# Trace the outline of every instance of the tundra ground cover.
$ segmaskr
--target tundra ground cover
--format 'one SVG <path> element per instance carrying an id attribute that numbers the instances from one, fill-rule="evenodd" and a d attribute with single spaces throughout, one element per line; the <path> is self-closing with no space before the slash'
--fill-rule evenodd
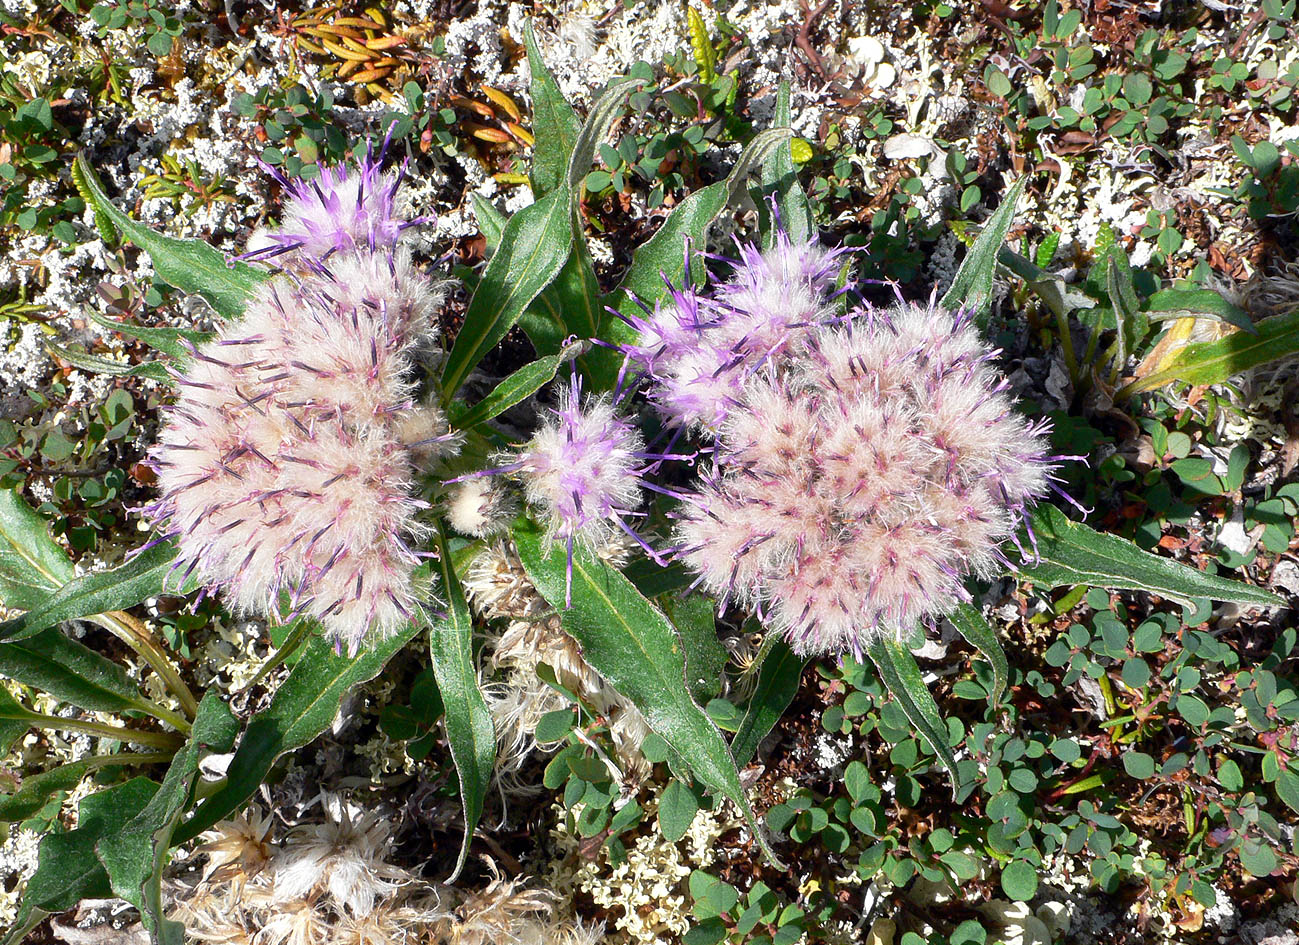
<path id="1" fill-rule="evenodd" d="M 1293 5 L 1268 2 L 1255 11 L 968 4 L 571 8 L 541 14 L 529 49 L 526 12 L 512 4 L 323 8 L 70 2 L 5 8 L 4 132 L 6 499 L 8 647 L 12 896 L 52 913 L 113 894 L 132 900 L 155 935 L 169 935 L 164 912 L 207 934 L 273 937 L 581 935 L 601 921 L 610 940 L 915 940 L 1257 940 L 1294 924 L 1294 615 L 1261 591 L 1296 593 L 1290 351 L 1294 349 Z M 122 563 L 148 537 L 134 509 L 157 495 L 146 457 L 171 394 L 162 364 L 239 311 L 255 277 L 225 260 L 283 226 L 288 189 L 267 179 L 258 159 L 306 187 L 391 134 L 394 161 L 411 160 L 401 206 L 419 265 L 454 282 L 439 325 L 449 353 L 422 350 L 420 363 L 467 442 L 450 480 L 500 462 L 544 421 L 572 360 L 592 391 L 617 387 L 621 359 L 606 346 L 565 346 L 568 337 L 634 344 L 635 300 L 684 288 L 686 245 L 734 256 L 728 236 L 775 239 L 770 196 L 788 233 L 861 248 L 846 257 L 858 278 L 895 281 L 904 296 L 968 301 L 1028 414 L 1053 421 L 1053 452 L 1090 458 L 1062 469 L 1091 526 L 1224 581 L 1177 586 L 1110 542 L 1035 560 L 1036 580 L 986 584 L 921 646 L 914 674 L 936 701 L 930 716 L 906 684 L 870 653 L 808 664 L 763 641 L 743 610 L 682 592 L 694 578 L 639 555 L 633 542 L 569 565 L 540 528 L 515 528 L 511 546 L 433 536 L 440 634 L 397 634 L 348 658 L 303 624 L 271 627 L 179 585 L 163 547 Z M 682 715 L 739 763 L 734 784 L 666 740 L 638 674 L 600 657 L 593 627 L 630 612 L 686 650 Z M 335 887 L 313 870 L 312 836 L 337 834 L 358 854 L 357 887 Z M 40 837 L 103 868 L 79 887 L 33 871 Z M 210 827 L 207 875 L 147 874 Z M 1084 541 L 1059 500 L 1038 518 L 1038 540 L 1066 551 Z M 466 477 L 461 522 L 501 520 L 493 487 Z M 174 237 L 198 237 L 219 252 L 173 258 L 120 211 Z M 256 804 L 294 829 L 226 821 L 265 781 Z M 787 872 L 764 859 L 744 806 L 760 817 Z M 352 806 L 317 795 L 340 790 L 397 825 L 385 833 Z M 624 599 L 605 605 L 592 592 L 625 564 Z M 666 535 L 668 506 L 659 502 L 635 531 Z M 866 301 L 887 307 L 894 288 L 865 281 Z M 1236 605 L 1219 605 L 1226 584 L 1259 589 Z M 135 834 L 101 835 L 108 821 L 136 824 Z M 124 762 L 115 745 L 134 738 L 142 751 Z"/>

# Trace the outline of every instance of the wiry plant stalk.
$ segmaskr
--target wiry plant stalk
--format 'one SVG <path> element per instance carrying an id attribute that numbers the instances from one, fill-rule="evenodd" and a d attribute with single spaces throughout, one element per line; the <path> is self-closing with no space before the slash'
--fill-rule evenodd
<path id="1" fill-rule="evenodd" d="M 152 702 L 147 711 L 184 733 L 188 733 L 191 728 L 190 721 L 197 712 L 197 700 L 171 661 L 156 643 L 148 629 L 131 615 L 121 611 L 115 611 L 88 618 L 103 627 L 127 645 L 149 665 L 180 704 L 188 719 Z"/>

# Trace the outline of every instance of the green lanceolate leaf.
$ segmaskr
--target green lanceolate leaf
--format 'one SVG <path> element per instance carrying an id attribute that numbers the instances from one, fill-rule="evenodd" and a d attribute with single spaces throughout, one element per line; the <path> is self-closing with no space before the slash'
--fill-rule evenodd
<path id="1" fill-rule="evenodd" d="M 1022 577 L 1042 586 L 1082 585 L 1142 591 L 1162 596 L 1189 605 L 1198 597 L 1246 605 L 1279 606 L 1284 603 L 1280 598 L 1260 588 L 1206 573 L 1160 556 L 1143 551 L 1130 542 L 1117 536 L 1097 532 L 1085 525 L 1071 521 L 1056 507 L 1045 503 L 1038 506 L 1031 518 L 1038 561 L 1022 561 L 1017 569 Z M 1026 535 L 1020 542 L 1030 553 L 1034 547 Z"/>
<path id="2" fill-rule="evenodd" d="M 1077 288 L 1064 282 L 1060 275 L 1040 268 L 1025 257 L 1003 246 L 997 254 L 997 261 L 1013 274 L 1024 280 L 1030 289 L 1039 296 L 1056 316 L 1063 317 L 1074 311 L 1096 307 L 1097 302 Z"/>
<path id="3" fill-rule="evenodd" d="M 68 637 L 57 628 L 45 630 L 21 640 L 0 642 L 0 675 L 44 691 L 60 700 L 87 710 L 119 713 L 133 710 L 146 711 L 153 707 L 140 694 L 139 689 L 122 667 Z"/>
<path id="4" fill-rule="evenodd" d="M 1120 366 L 1126 363 L 1129 352 L 1135 349 L 1148 330 L 1148 320 L 1141 310 L 1133 279 L 1133 274 L 1126 252 L 1116 243 L 1109 247 L 1105 264 L 1107 292 L 1115 315 L 1117 330 L 1117 361 Z"/>
<path id="5" fill-rule="evenodd" d="M 573 212 L 577 214 L 577 196 L 580 192 L 582 184 L 593 163 L 596 149 L 624 110 L 626 96 L 633 90 L 645 84 L 645 80 L 637 77 L 627 77 L 611 81 L 593 105 L 574 142 L 568 164 L 566 180 Z"/>
<path id="6" fill-rule="evenodd" d="M 126 336 L 140 341 L 178 361 L 186 361 L 190 355 L 190 345 L 196 346 L 210 339 L 213 335 L 209 332 L 169 327 L 151 327 L 139 326 L 109 318 L 93 311 L 88 311 L 87 315 L 100 326 Z"/>
<path id="7" fill-rule="evenodd" d="M 159 234 L 133 220 L 109 201 L 85 155 L 79 154 L 72 168 L 73 181 L 78 191 L 94 209 L 97 220 L 104 216 L 132 242 L 147 252 L 159 277 L 182 291 L 203 296 L 221 316 L 231 320 L 240 317 L 256 288 L 270 277 L 267 273 L 241 262 L 229 263 L 223 253 L 203 241 L 180 239 Z"/>
<path id="8" fill-rule="evenodd" d="M 503 380 L 485 397 L 471 408 L 454 403 L 450 410 L 453 425 L 460 429 L 468 429 L 492 419 L 525 400 L 553 379 L 563 361 L 574 354 L 578 346 L 530 363 Z"/>
<path id="9" fill-rule="evenodd" d="M 172 379 L 163 365 L 157 362 L 130 364 L 98 357 L 84 352 L 47 342 L 47 347 L 52 354 L 76 367 L 89 373 L 113 376 L 141 377 L 167 384 L 171 383 Z"/>
<path id="10" fill-rule="evenodd" d="M 741 190 L 750 171 L 764 160 L 789 137 L 789 129 L 769 129 L 756 136 L 746 147 L 727 180 L 707 186 L 689 195 L 674 209 L 657 232 L 633 254 L 632 263 L 619 286 L 605 296 L 599 339 L 614 343 L 634 341 L 638 333 L 621 318 L 611 313 L 611 309 L 626 316 L 642 314 L 637 299 L 651 307 L 667 293 L 667 282 L 680 287 L 685 279 L 687 247 L 695 254 L 705 245 L 711 224 Z M 586 373 L 594 390 L 610 390 L 617 382 L 622 360 L 611 351 L 597 359 L 592 358 Z M 703 268 L 697 261 L 691 265 L 692 281 L 698 283 L 703 277 Z"/>
<path id="11" fill-rule="evenodd" d="M 429 639 L 431 663 L 445 710 L 444 721 L 460 787 L 464 816 L 464 829 L 461 849 L 450 882 L 459 874 L 466 860 L 472 836 L 480 818 L 489 787 L 495 759 L 495 733 L 491 713 L 479 689 L 472 644 L 473 630 L 468 607 L 458 578 L 451 566 L 452 556 L 444 536 L 440 536 L 440 569 L 443 591 L 448 602 L 446 616 L 430 624 Z"/>
<path id="12" fill-rule="evenodd" d="M 531 76 L 530 95 L 532 102 L 532 130 L 535 140 L 530 170 L 530 177 L 534 194 L 539 197 L 553 190 L 564 180 L 581 126 L 580 120 L 563 95 L 545 63 L 537 44 L 531 21 L 526 24 L 523 34 Z"/>
<path id="13" fill-rule="evenodd" d="M 753 815 L 730 751 L 719 729 L 690 696 L 685 682 L 688 671 L 682 644 L 672 625 L 621 573 L 581 550 L 574 552 L 572 567 L 572 606 L 562 612 L 563 628 L 580 643 L 584 659 L 642 712 L 650 728 L 689 763 L 695 776 L 709 789 L 731 799 L 740 809 L 770 860 L 778 863 Z M 543 548 L 543 536 L 534 524 L 522 519 L 513 532 L 520 557 L 532 582 L 551 604 L 562 608 L 566 595 L 566 553 L 562 547 Z"/>
<path id="14" fill-rule="evenodd" d="M 15 823 L 24 820 L 38 812 L 53 794 L 70 791 L 78 785 L 92 767 L 88 759 L 63 765 L 39 774 L 24 777 L 17 790 L 7 795 L 0 795 L 0 823 Z"/>
<path id="15" fill-rule="evenodd" d="M 28 881 L 18 912 L 8 934 L 0 945 L 18 945 L 44 917 L 72 909 L 84 898 L 104 898 L 114 895 L 108 877 L 95 854 L 95 844 L 133 818 L 150 801 L 158 786 L 145 778 L 137 778 L 86 797 L 79 806 L 78 827 L 71 831 L 47 834 L 38 847 L 37 868 Z"/>
<path id="16" fill-rule="evenodd" d="M 700 705 L 706 705 L 709 700 L 720 695 L 722 677 L 729 655 L 718 639 L 714 602 L 703 595 L 689 595 L 682 597 L 666 597 L 661 602 L 661 607 L 682 641 L 688 672 L 687 686 L 693 699 Z"/>
<path id="17" fill-rule="evenodd" d="M 200 760 L 207 754 L 229 752 L 240 727 L 227 706 L 214 692 L 209 692 L 200 702 L 189 741 L 175 756 L 159 788 L 146 805 L 120 829 L 107 834 L 96 842 L 95 851 L 107 873 L 114 893 L 137 907 L 155 945 L 184 945 L 183 926 L 165 918 L 160 883 L 174 829 L 192 800 Z"/>
<path id="18" fill-rule="evenodd" d="M 990 701 L 994 706 L 999 703 L 1006 689 L 1009 670 L 1007 658 L 995 631 L 979 611 L 969 604 L 960 604 L 947 618 L 962 636 L 988 660 L 993 670 L 993 690 Z"/>
<path id="19" fill-rule="evenodd" d="M 1021 178 L 1006 193 L 1000 205 L 985 224 L 982 231 L 962 262 L 951 286 L 940 303 L 948 309 L 966 308 L 975 312 L 978 319 L 982 322 L 990 310 L 994 276 L 999 252 L 1014 221 L 1015 207 L 1025 185 L 1025 179 Z"/>
<path id="20" fill-rule="evenodd" d="M 958 787 L 956 760 L 949 743 L 947 728 L 934 699 L 923 679 L 914 657 L 906 646 L 889 636 L 882 636 L 867 643 L 866 651 L 877 668 L 881 678 L 911 723 L 947 769 L 955 792 Z"/>
<path id="21" fill-rule="evenodd" d="M 475 192 L 471 192 L 470 199 L 474 209 L 475 217 L 486 243 L 489 254 L 494 252 L 499 244 L 502 237 L 507 218 L 489 201 Z"/>
<path id="22" fill-rule="evenodd" d="M 687 240 L 697 249 L 705 245 L 710 225 L 740 191 L 752 169 L 763 162 L 790 134 L 789 129 L 773 128 L 759 133 L 746 147 L 726 180 L 701 188 L 683 199 L 669 215 L 657 232 L 634 252 L 631 264 L 619 285 L 604 298 L 604 305 L 626 315 L 639 314 L 641 309 L 634 299 L 639 298 L 650 307 L 666 293 L 665 282 L 681 287 L 685 277 Z M 620 319 L 606 311 L 600 337 L 607 341 L 633 341 L 636 333 Z M 703 270 L 692 263 L 692 274 L 696 282 L 702 278 Z"/>
<path id="23" fill-rule="evenodd" d="M 443 398 L 450 398 L 459 388 L 468 374 L 505 335 L 528 306 L 557 275 L 568 257 L 572 236 L 572 221 L 567 188 L 561 187 L 513 215 L 505 225 L 498 248 L 486 265 L 444 369 L 441 383 Z"/>
<path id="24" fill-rule="evenodd" d="M 539 355 L 553 354 L 561 349 L 569 333 L 565 325 L 560 297 L 567 293 L 554 291 L 557 284 L 568 283 L 571 277 L 570 270 L 574 263 L 571 254 L 554 281 L 526 308 L 517 321 Z M 486 242 L 489 255 L 495 252 L 501 240 L 507 220 L 489 201 L 476 194 L 470 194 L 480 230 Z"/>
<path id="25" fill-rule="evenodd" d="M 774 197 L 780 224 L 793 244 L 805 243 L 814 237 L 816 232 L 810 204 L 798 179 L 792 157 L 791 143 L 775 147 L 763 163 L 759 196 L 761 201 L 759 207 L 763 247 L 769 248 L 775 243 L 776 225 L 766 201 Z M 773 127 L 788 128 L 791 124 L 790 87 L 787 81 L 782 80 L 778 88 L 776 104 L 772 120 Z"/>
<path id="26" fill-rule="evenodd" d="M 6 689 L 0 686 L 0 757 L 7 755 L 13 743 L 29 730 L 31 713 L 14 699 Z M 0 800 L 1 807 L 4 800 Z"/>
<path id="27" fill-rule="evenodd" d="M 178 577 L 172 576 L 171 587 L 166 587 L 166 580 L 171 573 L 176 550 L 172 541 L 165 541 L 142 552 L 125 564 L 106 571 L 89 573 L 72 579 L 23 616 L 0 624 L 0 640 L 15 641 L 31 636 L 64 621 L 132 607 L 149 598 L 165 593 L 183 595 L 194 589 L 196 582 L 191 579 L 183 587 Z"/>
<path id="28" fill-rule="evenodd" d="M 526 330 L 538 319 L 543 319 L 546 326 L 537 337 L 529 336 L 539 354 L 549 354 L 556 350 L 553 330 L 548 327 L 557 324 L 565 337 L 571 335 L 582 339 L 595 337 L 602 314 L 600 290 L 585 237 L 575 225 L 572 251 L 557 277 L 528 308 L 529 319 L 520 322 Z"/>
<path id="29" fill-rule="evenodd" d="M 763 739 L 770 733 L 797 693 L 802 672 L 808 660 L 797 656 L 787 644 L 773 637 L 761 652 L 758 680 L 752 696 L 731 744 L 732 755 L 741 767 L 751 761 Z"/>
<path id="30" fill-rule="evenodd" d="M 50 535 L 46 521 L 22 499 L 17 490 L 0 490 L 0 601 L 6 608 L 25 611 L 38 606 L 54 591 L 74 577 L 75 570 L 71 560 Z"/>
<path id="31" fill-rule="evenodd" d="M 1191 288 L 1187 289 L 1171 288 L 1157 292 L 1147 300 L 1145 311 L 1151 320 L 1161 321 L 1189 317 L 1202 317 L 1226 322 L 1250 334 L 1257 334 L 1257 330 L 1247 311 L 1225 299 L 1219 292 L 1205 288 Z"/>
<path id="32" fill-rule="evenodd" d="M 1299 310 L 1265 319 L 1254 325 L 1255 333 L 1236 332 L 1214 341 L 1186 345 L 1166 360 L 1162 369 L 1125 387 L 1117 396 L 1121 397 L 1153 389 L 1175 381 L 1199 385 L 1210 385 L 1224 382 L 1239 373 L 1299 352 Z"/>
<path id="33" fill-rule="evenodd" d="M 227 782 L 197 808 L 193 817 L 176 829 L 175 843 L 186 842 L 238 809 L 253 795 L 279 756 L 309 744 L 332 724 L 349 689 L 375 677 L 393 656 L 419 631 L 413 622 L 396 634 L 369 644 L 353 658 L 335 653 L 333 644 L 322 637 L 313 638 L 271 700 L 271 704 L 250 721 L 228 770 Z"/>

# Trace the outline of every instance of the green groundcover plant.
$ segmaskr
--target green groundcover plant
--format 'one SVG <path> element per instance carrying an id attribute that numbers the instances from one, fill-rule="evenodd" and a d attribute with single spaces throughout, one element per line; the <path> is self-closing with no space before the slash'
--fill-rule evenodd
<path id="1" fill-rule="evenodd" d="M 944 618 L 984 657 L 978 696 L 1000 704 L 1011 672 L 1000 642 L 975 603 L 980 583 L 1007 576 L 1045 589 L 1078 586 L 1140 591 L 1198 609 L 1205 600 L 1276 607 L 1274 594 L 1182 565 L 1075 521 L 1056 474 L 1076 458 L 1053 454 L 1047 426 L 1019 413 L 983 333 L 998 261 L 1052 298 L 1044 272 L 1003 247 L 1022 182 L 1005 193 L 943 298 L 877 307 L 854 297 L 855 252 L 821 247 L 791 156 L 788 89 L 782 89 L 774 127 L 751 135 L 728 177 L 678 201 L 614 287 L 602 288 L 585 242 L 579 205 L 599 146 L 643 78 L 612 81 L 582 121 L 560 94 L 528 34 L 536 142 L 529 177 L 535 202 L 506 219 L 481 203 L 478 223 L 492 249 L 450 350 L 442 351 L 435 326 L 446 291 L 412 262 L 396 200 L 402 173 L 383 168 L 387 147 L 286 186 L 284 219 L 233 260 L 206 244 L 154 234 L 109 202 L 84 157 L 72 172 L 105 240 L 127 239 L 148 253 L 161 280 L 208 300 L 220 319 L 212 334 L 103 323 L 156 349 L 158 359 L 129 367 L 65 352 L 79 367 L 148 376 L 175 389 L 151 456 L 159 496 L 144 511 L 157 535 L 117 569 L 82 575 L 15 490 L 0 493 L 0 599 L 17 617 L 0 627 L 0 674 L 118 723 L 80 721 L 37 714 L 0 691 L 0 735 L 6 748 L 31 727 L 73 728 L 122 743 L 122 750 L 31 777 L 0 801 L 0 819 L 22 820 L 102 766 L 166 766 L 160 782 L 137 776 L 84 798 L 77 829 L 45 836 L 11 941 L 81 899 L 117 895 L 137 906 L 154 941 L 181 942 L 184 930 L 165 917 L 160 884 L 170 851 L 246 805 L 281 756 L 309 743 L 329 726 L 343 697 L 417 637 L 426 639 L 465 817 L 458 873 L 487 798 L 497 744 L 476 661 L 466 567 L 487 544 L 505 540 L 590 667 L 640 710 L 676 777 L 735 804 L 772 864 L 767 825 L 784 829 L 806 805 L 757 821 L 738 773 L 788 706 L 808 658 L 840 655 L 848 667 L 872 664 L 910 729 L 965 795 L 975 772 L 958 755 L 911 649 Z M 161 594 L 217 594 L 230 609 L 282 624 L 283 643 L 264 672 L 293 657 L 292 669 L 263 710 L 242 725 L 219 693 L 193 694 L 168 654 L 128 609 Z M 713 611 L 737 608 L 767 630 L 749 703 L 723 724 L 698 699 L 691 679 L 722 660 L 712 626 L 661 600 L 684 592 Z M 170 694 L 165 703 L 137 689 L 119 664 L 64 635 L 60 623 L 86 618 L 112 633 L 151 667 Z M 703 252 L 713 221 L 750 195 L 762 209 L 759 236 L 726 266 Z M 470 403 L 464 382 L 516 324 L 532 339 L 538 356 Z M 495 419 L 553 383 L 559 392 L 529 441 L 518 442 Z M 1108 261 L 1115 335 L 1121 361 L 1127 324 L 1147 314 L 1123 304 L 1132 276 L 1120 251 Z M 1261 870 L 1278 825 L 1256 815 L 1246 853 Z M 1272 779 L 1286 804 L 1299 803 L 1294 762 L 1277 751 Z M 1022 889 L 1033 867 L 1007 847 L 1002 885 Z M 218 781 L 199 776 L 206 757 L 234 753 Z M 560 742 L 574 725 L 570 713 L 541 732 L 537 740 Z M 1061 661 L 1084 660 L 1082 643 L 1065 641 Z M 854 802 L 870 793 L 850 767 Z"/>

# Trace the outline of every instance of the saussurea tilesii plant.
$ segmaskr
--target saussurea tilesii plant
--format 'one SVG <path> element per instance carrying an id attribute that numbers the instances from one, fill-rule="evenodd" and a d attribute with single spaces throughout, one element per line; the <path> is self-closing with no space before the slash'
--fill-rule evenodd
<path id="1" fill-rule="evenodd" d="M 682 632 L 658 605 L 671 592 L 638 586 L 622 571 L 623 557 L 596 557 L 575 538 L 572 555 L 564 548 L 545 549 L 546 507 L 544 500 L 509 526 L 526 579 L 557 615 L 562 630 L 579 643 L 581 659 L 642 711 L 648 727 L 674 750 L 673 767 L 737 803 L 760 845 L 766 840 L 755 824 L 736 767 L 770 729 L 789 700 L 773 695 L 743 720 L 729 743 L 695 700 L 681 646 Z M 399 645 L 428 623 L 431 658 L 446 704 L 446 728 L 465 808 L 466 837 L 470 836 L 481 814 L 492 758 L 491 720 L 479 694 L 474 667 L 473 629 L 458 574 L 466 555 L 447 540 L 436 506 L 421 520 L 403 510 L 380 532 L 358 532 L 358 540 L 344 544 L 339 560 L 373 561 L 379 547 L 382 565 L 415 569 L 392 539 L 406 543 L 415 557 L 423 554 L 418 522 L 427 522 L 445 608 L 443 613 L 412 612 L 418 620 L 382 628 L 392 633 L 363 633 L 354 654 L 343 657 L 311 643 L 265 713 L 249 725 L 231 764 L 250 793 L 278 754 L 299 747 L 330 724 L 332 710 L 294 716 L 296 700 L 309 693 L 311 705 L 375 674 Z M 595 145 L 606 133 L 630 84 L 613 82 L 583 123 L 563 102 L 527 34 L 535 91 L 554 105 L 548 116 L 537 116 L 534 192 L 538 200 L 510 220 L 497 220 L 482 208 L 485 235 L 500 248 L 487 264 L 442 379 L 442 406 L 454 405 L 462 380 L 536 299 L 552 288 L 565 263 L 573 262 L 586 286 L 600 287 L 586 254 L 580 252 L 585 236 L 576 222 L 581 180 L 590 167 Z M 1028 513 L 1042 552 L 1036 564 L 1006 556 L 1019 573 L 1044 585 L 1094 583 L 1156 591 L 1181 600 L 1201 595 L 1268 605 L 1271 595 L 1191 570 L 1069 521 L 1047 502 Z M 231 783 L 204 800 L 173 836 L 172 829 L 194 801 L 190 787 L 200 758 L 215 747 L 229 752 L 238 727 L 218 695 L 210 694 L 194 724 L 194 738 L 173 760 L 164 800 L 143 806 L 139 793 L 120 792 L 102 803 L 116 803 L 123 813 L 112 821 L 136 825 L 130 837 L 79 835 L 97 850 L 114 884 L 142 903 L 147 899 L 136 870 L 124 871 L 126 845 L 141 835 L 162 846 L 191 837 L 249 798 Z M 762 186 L 778 196 L 785 220 L 802 220 L 802 233 L 791 237 L 791 247 L 814 246 L 806 204 L 786 155 L 778 153 L 789 133 L 773 130 L 757 134 L 728 178 L 701 190 L 696 199 L 679 203 L 662 226 L 662 238 L 644 245 L 621 284 L 599 300 L 626 315 L 625 301 L 637 292 L 651 305 L 664 300 L 662 292 L 647 291 L 660 269 L 673 270 L 672 256 L 680 260 L 685 236 L 703 245 L 710 222 L 737 196 L 749 170 L 762 166 Z M 229 266 L 212 247 L 152 235 L 106 201 L 80 161 L 74 174 L 108 239 L 119 229 L 153 255 L 157 272 L 180 289 L 205 295 L 231 325 L 247 318 L 269 276 L 248 266 Z M 273 277 L 298 292 L 311 281 L 324 280 L 304 303 L 274 304 L 277 314 L 326 321 L 341 305 L 335 258 L 353 251 L 374 256 L 384 227 L 372 227 L 368 213 L 350 213 L 376 194 L 382 218 L 384 184 L 349 191 L 347 204 L 321 196 L 309 219 L 328 221 L 334 213 L 359 224 L 351 243 L 327 232 L 317 248 L 329 253 L 323 274 L 308 263 L 294 262 L 293 252 L 321 235 L 305 226 L 281 244 L 285 272 Z M 22 606 L 37 615 L 32 625 L 56 612 L 62 619 L 96 613 L 103 603 L 128 608 L 158 590 L 157 571 L 165 572 L 176 549 L 165 541 L 116 574 L 64 578 L 46 595 Z M 305 615 L 317 614 L 337 640 L 360 623 L 327 624 L 339 599 L 356 606 L 356 620 L 368 620 L 365 585 L 333 586 L 336 562 L 305 552 L 316 532 L 303 531 L 284 556 L 270 555 L 272 562 L 293 567 L 282 590 L 298 592 Z M 905 644 L 891 637 L 870 638 L 862 644 L 919 733 L 950 770 L 955 768 L 937 709 Z M 417 414 L 416 404 L 396 383 L 365 388 L 374 399 L 370 415 L 364 414 L 364 401 L 307 418 L 308 405 L 286 398 L 284 406 L 310 432 L 312 424 L 355 424 L 346 430 L 377 427 L 377 436 L 414 469 L 420 461 L 410 452 L 420 440 L 400 432 L 389 414 Z M 811 322 L 779 324 L 770 342 L 732 353 L 712 367 L 730 384 L 722 393 L 733 398 L 800 363 L 809 372 L 815 365 L 778 348 L 790 340 L 783 335 L 848 331 Z M 1014 201 L 1009 198 L 987 223 L 943 303 L 951 311 L 986 300 L 990 292 L 997 251 L 1009 227 Z M 462 414 L 463 431 L 498 447 L 487 424 L 502 410 L 525 399 L 557 374 L 559 361 L 551 353 L 509 377 L 477 406 Z M 952 616 L 958 628 L 986 655 L 1004 688 L 1007 664 L 995 637 L 976 610 L 958 602 Z M 323 403 L 336 394 L 337 374 L 359 378 L 378 363 L 361 353 L 322 382 L 314 371 L 301 381 Z M 561 333 L 617 345 L 633 339 L 587 310 Z M 687 429 L 712 436 L 719 481 L 727 477 L 727 418 L 714 412 Z M 577 365 L 595 390 L 611 386 L 597 359 Z M 414 357 L 416 346 L 386 326 L 394 359 Z M 239 372 L 252 370 L 223 350 L 210 369 Z M 261 422 L 247 414 L 244 396 L 229 405 L 243 425 Z M 437 422 L 423 427 L 439 445 L 452 443 Z M 397 504 L 427 500 L 399 486 Z M 42 866 L 57 862 L 57 850 L 42 847 Z M 41 892 L 34 907 L 54 906 L 58 900 Z M 285 420 L 290 436 L 308 436 L 291 420 Z M 180 351 L 184 374 L 196 355 Z M 243 488 L 237 476 L 226 483 L 236 496 Z M 786 659 L 778 644 L 763 659 Z M 675 285 L 684 283 L 679 265 L 668 277 Z M 155 871 L 165 851 L 150 847 Z M 129 576 L 134 583 L 119 580 L 113 592 L 105 591 L 106 582 Z M 238 381 L 226 380 L 230 391 L 247 395 Z M 269 591 L 255 590 L 258 605 L 268 603 Z M 1009 516 L 1018 503 L 1013 495 L 1003 506 Z M 788 121 L 788 95 L 777 123 Z M 694 641 L 706 647 L 711 626 Z M 349 178 L 342 172 L 330 179 L 336 187 Z M 749 328 L 734 340 L 761 337 Z M 1024 501 L 1036 495 L 1030 487 L 1018 498 Z M 390 247 L 390 268 L 396 267 L 397 254 Z M 175 341 L 156 332 L 160 345 Z M 665 538 L 640 534 L 647 543 Z M 477 456 L 490 452 L 476 442 Z M 633 433 L 637 424 L 622 420 Z M 774 608 L 764 599 L 764 614 Z M 237 603 L 239 590 L 228 588 Z"/>

